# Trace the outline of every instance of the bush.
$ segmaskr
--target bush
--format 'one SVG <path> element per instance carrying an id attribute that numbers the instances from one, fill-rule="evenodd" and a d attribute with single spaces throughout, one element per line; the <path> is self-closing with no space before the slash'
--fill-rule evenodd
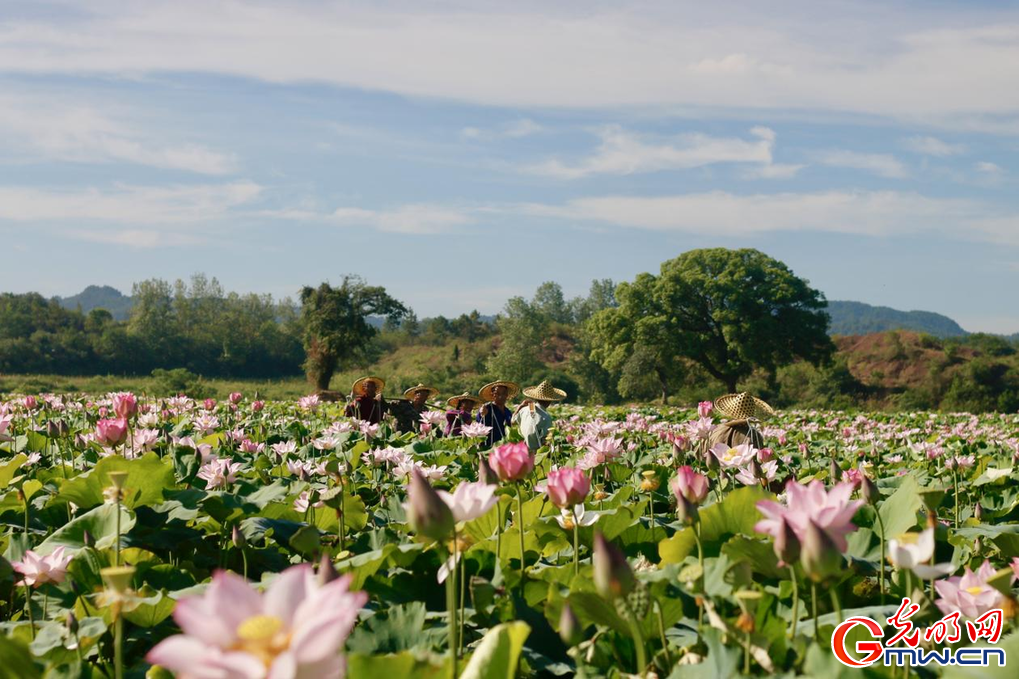
<path id="1" fill-rule="evenodd" d="M 203 382 L 201 377 L 184 368 L 168 369 L 154 369 L 151 374 L 155 381 L 153 388 L 155 396 L 174 396 L 183 394 L 195 399 L 203 399 L 212 396 L 212 389 Z"/>

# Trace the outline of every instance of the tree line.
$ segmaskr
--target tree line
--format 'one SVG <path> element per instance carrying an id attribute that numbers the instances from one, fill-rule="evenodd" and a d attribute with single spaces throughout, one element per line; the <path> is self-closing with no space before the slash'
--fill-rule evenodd
<path id="1" fill-rule="evenodd" d="M 512 297 L 492 324 L 476 313 L 419 321 L 410 309 L 382 288 L 348 275 L 336 286 L 325 283 L 301 288 L 297 301 L 265 295 L 226 293 L 216 279 L 197 274 L 187 281 L 146 280 L 133 286 L 134 305 L 126 322 L 99 308 L 84 314 L 36 294 L 0 294 L 0 371 L 10 373 L 111 374 L 148 374 L 154 370 L 183 368 L 207 377 L 273 378 L 305 373 L 317 390 L 329 389 L 335 373 L 372 365 L 386 353 L 405 345 L 453 348 L 443 373 L 394 376 L 399 381 L 438 379 L 454 389 L 462 375 L 534 383 L 549 378 L 582 400 L 609 403 L 623 399 L 670 398 L 682 385 L 706 379 L 731 391 L 755 374 L 773 384 L 778 368 L 801 359 L 819 365 L 829 360 L 834 348 L 828 336 L 824 297 L 780 262 L 756 250 L 715 248 L 688 252 L 662 264 L 659 274 L 641 273 L 633 282 L 593 281 L 587 295 L 567 300 L 557 282 L 542 283 L 531 299 Z M 474 352 L 466 362 L 460 350 Z"/>

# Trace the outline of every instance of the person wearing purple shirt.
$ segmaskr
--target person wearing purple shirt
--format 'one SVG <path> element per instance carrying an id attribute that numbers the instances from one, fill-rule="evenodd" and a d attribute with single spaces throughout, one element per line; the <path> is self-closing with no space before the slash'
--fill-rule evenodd
<path id="1" fill-rule="evenodd" d="M 447 404 L 452 408 L 446 412 L 446 427 L 443 435 L 448 437 L 453 436 L 453 437 L 460 436 L 462 427 L 465 424 L 471 422 L 473 409 L 481 400 L 466 392 L 458 396 L 455 396 L 447 400 Z"/>

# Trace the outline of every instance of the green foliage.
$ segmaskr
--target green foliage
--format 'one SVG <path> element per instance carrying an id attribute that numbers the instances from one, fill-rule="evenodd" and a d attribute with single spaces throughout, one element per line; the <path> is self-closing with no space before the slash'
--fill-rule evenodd
<path id="1" fill-rule="evenodd" d="M 597 313 L 587 325 L 592 337 L 592 356 L 613 374 L 655 375 L 663 399 L 667 398 L 673 384 L 682 379 L 684 361 L 698 365 L 732 391 L 758 368 L 773 377 L 779 367 L 799 358 L 815 363 L 827 361 L 834 349 L 826 333 L 828 319 L 823 296 L 794 275 L 785 265 L 755 250 L 718 248 L 691 251 L 662 264 L 660 275 L 640 274 L 632 283 L 621 283 L 616 290 L 619 307 Z M 627 379 L 623 386 L 632 390 L 633 379 Z"/>
<path id="2" fill-rule="evenodd" d="M 338 288 L 323 282 L 318 288 L 303 287 L 300 294 L 305 349 L 307 356 L 304 367 L 309 378 L 319 389 L 327 390 L 332 377 L 336 370 L 359 361 L 364 362 L 377 331 L 368 321 L 369 316 L 376 315 L 398 320 L 408 313 L 408 309 L 379 286 L 369 286 L 358 277 L 346 276 Z"/>
<path id="3" fill-rule="evenodd" d="M 156 395 L 168 396 L 185 395 L 195 399 L 203 399 L 212 395 L 210 388 L 204 384 L 201 377 L 184 368 L 176 368 L 171 370 L 159 369 L 151 371 L 155 382 L 152 393 Z"/>

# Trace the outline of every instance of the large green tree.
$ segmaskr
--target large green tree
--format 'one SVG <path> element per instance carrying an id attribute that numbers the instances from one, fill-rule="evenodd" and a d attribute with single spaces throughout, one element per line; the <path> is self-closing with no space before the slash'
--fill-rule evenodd
<path id="1" fill-rule="evenodd" d="M 300 292 L 301 310 L 306 354 L 305 369 L 310 381 L 320 390 L 328 389 L 330 381 L 337 368 L 352 364 L 365 357 L 377 330 L 368 321 L 369 316 L 378 316 L 400 320 L 408 313 L 408 309 L 400 302 L 389 295 L 383 287 L 367 285 L 361 278 L 346 275 L 338 288 L 324 282 L 316 288 L 304 286 Z"/>
<path id="2" fill-rule="evenodd" d="M 633 283 L 621 283 L 615 291 L 619 306 L 600 311 L 587 323 L 592 345 L 592 357 L 608 370 L 631 381 L 635 371 L 654 374 L 664 401 L 669 396 L 671 384 L 682 375 L 685 360 L 700 365 L 707 373 L 724 383 L 731 392 L 756 369 L 764 370 L 773 381 L 777 368 L 800 358 L 816 364 L 827 360 L 835 349 L 827 333 L 828 320 L 825 297 L 796 275 L 783 263 L 753 249 L 696 249 L 662 264 L 659 275 L 640 274 Z M 620 385 L 621 394 L 632 390 Z"/>

